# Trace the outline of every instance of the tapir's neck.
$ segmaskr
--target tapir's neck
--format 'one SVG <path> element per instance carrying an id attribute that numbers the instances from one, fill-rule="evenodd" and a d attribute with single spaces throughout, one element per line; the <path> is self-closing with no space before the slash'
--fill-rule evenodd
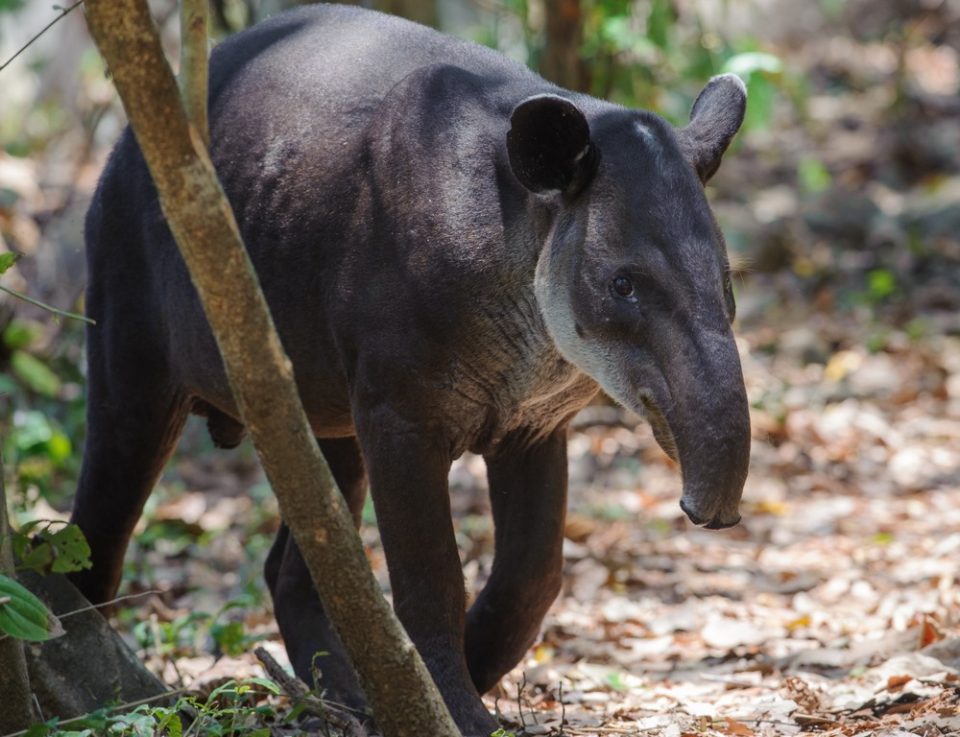
<path id="1" fill-rule="evenodd" d="M 497 272 L 496 285 L 491 291 L 474 292 L 463 334 L 471 338 L 459 344 L 454 365 L 455 383 L 460 393 L 484 398 L 485 427 L 478 429 L 470 445 L 475 452 L 486 452 L 507 435 L 521 431 L 532 440 L 551 432 L 596 395 L 597 384 L 562 355 L 546 323 L 546 314 L 535 287 L 537 267 L 550 236 L 558 208 L 547 199 L 531 196 L 529 200 L 513 200 L 515 218 L 503 217 L 505 250 L 496 264 L 488 265 Z"/>

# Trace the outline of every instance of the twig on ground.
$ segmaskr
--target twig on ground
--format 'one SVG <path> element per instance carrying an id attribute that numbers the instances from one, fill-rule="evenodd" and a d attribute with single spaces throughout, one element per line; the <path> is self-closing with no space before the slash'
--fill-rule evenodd
<path id="1" fill-rule="evenodd" d="M 347 708 L 322 699 L 312 694 L 308 686 L 296 676 L 292 676 L 262 647 L 258 647 L 253 651 L 269 677 L 296 703 L 302 706 L 304 712 L 327 721 L 347 734 L 362 737 L 368 733 L 359 721 Z"/>

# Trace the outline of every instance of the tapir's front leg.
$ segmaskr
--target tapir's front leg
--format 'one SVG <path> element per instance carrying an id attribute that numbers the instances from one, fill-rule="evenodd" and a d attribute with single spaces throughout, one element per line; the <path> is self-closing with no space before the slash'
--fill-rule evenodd
<path id="1" fill-rule="evenodd" d="M 486 737 L 497 728 L 497 723 L 485 708 L 470 678 L 464 655 L 465 594 L 460 560 L 452 526 L 448 488 L 449 444 L 440 439 L 418 432 L 382 405 L 370 411 L 355 410 L 358 434 L 365 460 L 383 546 L 388 565 L 396 613 L 423 658 L 464 737 Z"/>
<path id="2" fill-rule="evenodd" d="M 562 542 L 565 518 L 567 481 L 566 430 L 565 426 L 544 439 L 533 443 L 521 438 L 507 438 L 495 454 L 486 456 L 491 503 L 495 525 L 495 559 L 489 581 L 471 608 L 467 618 L 466 645 L 467 661 L 474 684 L 481 693 L 494 687 L 501 677 L 518 663 L 537 636 L 543 617 L 559 593 L 562 583 Z"/>

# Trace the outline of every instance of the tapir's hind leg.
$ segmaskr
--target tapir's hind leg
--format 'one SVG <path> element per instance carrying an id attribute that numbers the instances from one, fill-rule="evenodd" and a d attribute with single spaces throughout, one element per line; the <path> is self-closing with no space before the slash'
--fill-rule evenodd
<path id="1" fill-rule="evenodd" d="M 79 525 L 91 548 L 92 569 L 72 574 L 71 579 L 88 599 L 97 604 L 113 598 L 119 585 L 126 547 L 146 501 L 176 443 L 188 413 L 187 401 L 170 378 L 162 342 L 151 338 L 158 334 L 151 311 L 145 305 L 122 310 L 115 301 L 109 311 L 97 310 L 96 289 L 91 289 L 90 311 L 98 323 L 87 330 L 88 363 L 87 434 L 82 468 L 71 521 Z"/>
<path id="2" fill-rule="evenodd" d="M 514 445 L 508 438 L 497 453 L 486 457 L 491 503 L 495 526 L 495 558 L 490 578 L 468 613 L 465 648 L 470 675 L 481 694 L 492 688 L 502 676 L 517 664 L 536 638 L 543 617 L 560 591 L 562 583 L 562 544 L 565 519 L 567 482 L 566 429 L 562 427 L 547 438 L 532 445 L 522 441 Z"/>
<path id="3" fill-rule="evenodd" d="M 265 564 L 265 576 L 273 598 L 276 618 L 295 673 L 308 684 L 313 683 L 312 668 L 314 664 L 321 674 L 318 686 L 326 690 L 328 699 L 355 708 L 362 708 L 364 704 L 362 692 L 344 649 L 331 624 L 317 594 L 306 565 L 285 523 L 279 531 Z M 366 493 L 366 477 L 361 454 L 354 438 L 318 441 L 358 527 Z"/>

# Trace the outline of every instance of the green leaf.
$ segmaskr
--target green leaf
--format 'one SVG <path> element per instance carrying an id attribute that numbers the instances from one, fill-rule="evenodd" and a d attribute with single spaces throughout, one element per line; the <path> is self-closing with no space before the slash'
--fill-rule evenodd
<path id="1" fill-rule="evenodd" d="M 228 655 L 235 656 L 242 654 L 244 650 L 245 636 L 244 625 L 238 621 L 230 621 L 230 622 L 214 624 L 211 628 L 210 633 L 214 641 L 222 651 Z"/>
<path id="2" fill-rule="evenodd" d="M 651 42 L 661 49 L 667 50 L 670 44 L 670 30 L 675 23 L 672 0 L 653 0 L 647 20 L 647 36 Z"/>
<path id="3" fill-rule="evenodd" d="M 61 387 L 60 379 L 42 361 L 23 351 L 15 351 L 11 358 L 11 367 L 14 373 L 34 392 L 50 397 L 55 397 L 59 394 Z"/>
<path id="4" fill-rule="evenodd" d="M 54 558 L 53 548 L 46 542 L 42 542 L 34 545 L 29 545 L 20 552 L 17 553 L 18 565 L 18 570 L 30 570 L 42 574 L 47 573 Z"/>
<path id="5" fill-rule="evenodd" d="M 16 581 L 6 576 L 0 575 L 0 631 L 19 639 L 30 641 L 43 641 L 65 634 L 61 623 L 46 607 L 44 603 L 31 592 Z"/>
<path id="6" fill-rule="evenodd" d="M 52 572 L 61 573 L 72 572 L 90 568 L 92 564 L 90 559 L 91 551 L 90 547 L 79 527 L 74 524 L 68 524 L 47 538 L 55 553 L 52 568 Z"/>
<path id="7" fill-rule="evenodd" d="M 629 51 L 641 56 L 648 57 L 656 53 L 657 47 L 650 39 L 634 32 L 631 26 L 629 16 L 616 16 L 603 19 L 599 28 L 599 37 L 613 49 L 619 52 Z"/>
<path id="8" fill-rule="evenodd" d="M 804 157 L 798 163 L 798 177 L 802 188 L 809 193 L 816 194 L 824 191 L 830 187 L 832 181 L 832 177 L 822 162 L 817 159 L 810 157 Z"/>
<path id="9" fill-rule="evenodd" d="M 111 735 L 134 735 L 137 737 L 153 737 L 156 733 L 156 721 L 151 715 L 142 713 L 133 712 L 133 713 L 115 715 L 107 733 Z"/>
<path id="10" fill-rule="evenodd" d="M 746 130 L 766 129 L 772 117 L 776 94 L 776 87 L 763 75 L 751 75 L 747 84 L 748 96 L 745 123 Z"/>
<path id="11" fill-rule="evenodd" d="M 868 287 L 869 295 L 873 300 L 878 302 L 890 296 L 895 292 L 897 287 L 895 275 L 890 270 L 884 269 L 876 269 L 867 274 Z"/>
<path id="12" fill-rule="evenodd" d="M 13 266 L 19 258 L 18 254 L 10 252 L 3 253 L 0 253 L 0 274 L 3 274 Z"/>
<path id="13" fill-rule="evenodd" d="M 6 328 L 3 332 L 3 343 L 11 350 L 23 349 L 27 347 L 42 335 L 43 329 L 39 323 L 29 321 L 17 320 L 13 320 Z"/>
<path id="14" fill-rule="evenodd" d="M 243 679 L 245 684 L 257 685 L 267 690 L 275 695 L 279 695 L 281 691 L 279 686 L 270 679 L 257 677 L 251 677 Z"/>
<path id="15" fill-rule="evenodd" d="M 759 72 L 770 74 L 780 74 L 783 70 L 783 63 L 779 58 L 769 53 L 751 51 L 734 55 L 727 60 L 722 69 L 723 73 L 732 73 L 746 79 Z"/>
<path id="16" fill-rule="evenodd" d="M 182 721 L 179 715 L 175 711 L 169 710 L 163 710 L 163 717 L 157 721 L 157 734 L 165 734 L 169 737 L 182 737 L 183 731 Z"/>
<path id="17" fill-rule="evenodd" d="M 28 728 L 25 734 L 25 737 L 45 737 L 55 731 L 58 720 L 59 719 L 55 718 L 45 723 L 35 724 Z"/>

